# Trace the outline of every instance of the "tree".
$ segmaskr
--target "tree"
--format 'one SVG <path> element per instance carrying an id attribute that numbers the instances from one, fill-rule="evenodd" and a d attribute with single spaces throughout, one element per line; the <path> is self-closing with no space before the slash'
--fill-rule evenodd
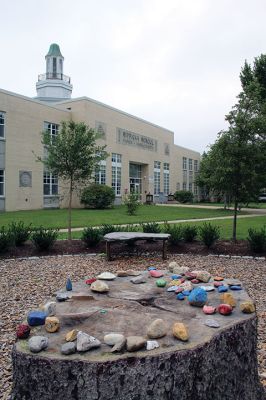
<path id="1" fill-rule="evenodd" d="M 38 158 L 49 172 L 56 175 L 65 182 L 68 188 L 68 240 L 71 240 L 72 204 L 73 192 L 86 183 L 91 177 L 93 172 L 99 161 L 107 157 L 107 154 L 104 150 L 106 146 L 97 146 L 96 142 L 97 136 L 96 132 L 87 126 L 83 122 L 79 123 L 71 121 L 63 121 L 59 132 L 57 136 L 52 138 L 48 132 L 42 132 L 42 142 L 46 149 L 46 156 L 43 158 Z"/>
<path id="2" fill-rule="evenodd" d="M 243 91 L 239 94 L 237 103 L 225 118 L 229 125 L 228 129 L 219 133 L 216 142 L 212 145 L 207 153 L 203 156 L 197 181 L 198 185 L 232 198 L 234 203 L 233 240 L 236 240 L 237 212 L 239 203 L 247 201 L 257 195 L 262 188 L 266 186 L 266 81 L 264 73 L 266 73 L 266 56 L 263 55 L 255 59 L 253 68 L 245 62 L 245 64 L 241 71 L 240 77 Z"/>

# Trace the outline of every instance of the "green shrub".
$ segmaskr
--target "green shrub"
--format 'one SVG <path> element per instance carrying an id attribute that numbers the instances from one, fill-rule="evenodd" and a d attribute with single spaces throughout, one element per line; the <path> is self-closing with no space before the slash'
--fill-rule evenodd
<path id="1" fill-rule="evenodd" d="M 83 203 L 87 208 L 104 209 L 109 207 L 113 205 L 115 198 L 115 194 L 112 188 L 106 185 L 94 184 L 93 184 L 88 187 L 82 190 L 81 196 L 80 200 L 82 205 Z"/>
<path id="2" fill-rule="evenodd" d="M 182 227 L 183 233 L 183 238 L 185 242 L 193 242 L 197 236 L 198 230 L 196 226 L 186 225 Z"/>
<path id="3" fill-rule="evenodd" d="M 118 226 L 118 229 L 115 225 L 109 224 L 102 224 L 100 228 L 100 230 L 103 237 L 104 235 L 109 233 L 116 232 L 119 228 Z"/>
<path id="4" fill-rule="evenodd" d="M 34 229 L 34 230 L 31 236 L 31 240 L 38 250 L 42 251 L 47 250 L 52 248 L 54 244 L 58 237 L 58 235 L 59 229 L 55 229 L 49 228 L 47 229 L 41 226 L 41 227 Z"/>
<path id="5" fill-rule="evenodd" d="M 117 231 L 122 232 L 137 232 L 139 231 L 139 227 L 135 225 L 131 224 L 129 224 L 127 225 L 122 227 L 121 225 L 118 229 L 117 227 Z"/>
<path id="6" fill-rule="evenodd" d="M 0 253 L 3 253 L 7 251 L 14 243 L 13 235 L 11 234 L 10 230 L 6 230 L 3 226 L 0 230 Z"/>
<path id="7" fill-rule="evenodd" d="M 85 243 L 86 247 L 94 247 L 101 241 L 102 237 L 102 233 L 101 229 L 94 228 L 90 227 L 88 227 L 84 229 L 82 233 L 81 240 Z"/>
<path id="8" fill-rule="evenodd" d="M 248 235 L 247 239 L 249 243 L 251 250 L 256 253 L 261 253 L 265 251 L 266 249 L 266 228 L 265 226 L 260 230 L 258 230 L 250 228 L 248 231 Z"/>
<path id="9" fill-rule="evenodd" d="M 219 226 L 215 225 L 213 225 L 210 223 L 204 223 L 203 225 L 199 227 L 199 236 L 203 243 L 209 248 L 219 239 L 220 235 L 220 230 Z"/>
<path id="10" fill-rule="evenodd" d="M 18 222 L 13 222 L 9 224 L 9 230 L 12 235 L 14 240 L 14 244 L 17 246 L 21 246 L 30 238 L 31 232 L 32 231 L 31 224 L 29 225 L 24 225 L 24 222 L 20 221 Z"/>
<path id="11" fill-rule="evenodd" d="M 150 222 L 148 223 L 143 223 L 141 224 L 143 232 L 146 233 L 160 233 L 161 231 L 160 225 L 156 222 Z"/>
<path id="12" fill-rule="evenodd" d="M 189 191 L 182 190 L 174 192 L 174 196 L 175 200 L 181 203 L 191 203 L 193 200 L 193 193 Z"/>
<path id="13" fill-rule="evenodd" d="M 163 227 L 163 231 L 171 235 L 169 239 L 169 242 L 173 245 L 178 245 L 182 240 L 183 236 L 182 227 L 179 225 L 171 225 L 167 222 L 165 222 Z"/>
<path id="14" fill-rule="evenodd" d="M 137 194 L 133 193 L 129 193 L 131 194 L 126 194 L 124 197 L 123 202 L 126 206 L 127 210 L 127 213 L 130 215 L 135 215 L 137 210 L 140 205 L 140 203 Z"/>

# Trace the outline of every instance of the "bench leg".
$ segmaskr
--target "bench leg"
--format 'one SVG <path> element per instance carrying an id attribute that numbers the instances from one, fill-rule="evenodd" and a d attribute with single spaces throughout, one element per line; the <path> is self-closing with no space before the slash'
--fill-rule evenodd
<path id="1" fill-rule="evenodd" d="M 110 261 L 111 259 L 110 243 L 111 242 L 106 241 L 106 249 L 107 261 Z"/>
<path id="2" fill-rule="evenodd" d="M 166 240 L 163 240 L 163 248 L 162 257 L 164 261 L 167 257 L 166 254 L 167 247 L 166 244 Z"/>

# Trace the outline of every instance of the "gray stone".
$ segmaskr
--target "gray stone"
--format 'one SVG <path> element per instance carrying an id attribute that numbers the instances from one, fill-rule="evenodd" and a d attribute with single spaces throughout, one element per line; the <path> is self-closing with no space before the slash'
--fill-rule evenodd
<path id="1" fill-rule="evenodd" d="M 114 280 L 116 277 L 116 275 L 112 273 L 108 272 L 104 272 L 97 276 L 97 279 L 104 280 Z"/>
<path id="2" fill-rule="evenodd" d="M 120 341 L 115 344 L 111 350 L 112 353 L 121 352 L 123 351 L 126 345 L 127 340 L 126 340 L 125 336 L 124 338 L 120 340 Z"/>
<path id="3" fill-rule="evenodd" d="M 174 273 L 172 274 L 182 275 L 189 271 L 189 268 L 188 267 L 178 266 L 176 267 L 174 267 L 172 272 Z"/>
<path id="4" fill-rule="evenodd" d="M 152 341 L 147 341 L 146 345 L 146 349 L 149 351 L 155 349 L 155 348 L 159 348 L 159 344 L 158 341 L 154 340 Z"/>
<path id="5" fill-rule="evenodd" d="M 56 299 L 58 302 L 62 302 L 68 300 L 69 298 L 68 294 L 63 292 L 59 292 L 58 294 L 57 292 Z"/>
<path id="6" fill-rule="evenodd" d="M 134 283 L 135 284 L 139 284 L 146 283 L 147 281 L 147 280 L 144 276 L 140 275 L 142 276 L 138 276 L 136 277 L 131 279 L 130 282 Z"/>
<path id="7" fill-rule="evenodd" d="M 56 302 L 50 301 L 51 302 L 47 302 L 44 306 L 43 309 L 47 315 L 48 316 L 55 316 L 56 314 Z"/>
<path id="8" fill-rule="evenodd" d="M 109 291 L 109 287 L 106 283 L 99 280 L 96 280 L 96 281 L 92 283 L 90 288 L 92 289 L 90 290 L 101 293 L 107 292 Z"/>
<path id="9" fill-rule="evenodd" d="M 67 355 L 74 354 L 76 351 L 76 343 L 74 342 L 67 342 L 69 343 L 64 343 L 61 347 L 61 353 L 65 355 Z"/>
<path id="10" fill-rule="evenodd" d="M 160 338 L 166 335 L 167 331 L 167 327 L 165 323 L 162 319 L 156 319 L 150 324 L 147 330 L 147 336 L 150 338 L 155 339 Z"/>
<path id="11" fill-rule="evenodd" d="M 128 338 L 127 336 L 127 341 L 126 343 L 127 347 L 127 351 L 132 352 L 137 351 L 143 348 L 146 344 L 146 340 L 144 337 L 138 336 L 129 336 Z"/>
<path id="12" fill-rule="evenodd" d="M 104 342 L 108 345 L 113 346 L 125 339 L 124 335 L 116 333 L 111 333 L 104 336 Z"/>
<path id="13" fill-rule="evenodd" d="M 81 331 L 79 331 L 77 335 L 77 351 L 83 352 L 86 351 L 91 350 L 91 349 L 100 347 L 101 343 L 99 340 L 94 337 L 87 334 Z"/>
<path id="14" fill-rule="evenodd" d="M 210 318 L 209 318 L 205 320 L 204 323 L 207 326 L 213 328 L 219 328 L 220 326 L 219 322 L 217 320 Z"/>
<path id="15" fill-rule="evenodd" d="M 34 353 L 37 353 L 47 348 L 48 346 L 48 338 L 43 336 L 34 336 L 29 339 L 28 343 L 30 351 Z"/>

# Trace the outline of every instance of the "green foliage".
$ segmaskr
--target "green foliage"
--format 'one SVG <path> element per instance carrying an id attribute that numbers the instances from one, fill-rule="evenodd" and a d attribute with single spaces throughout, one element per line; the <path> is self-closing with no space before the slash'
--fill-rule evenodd
<path id="1" fill-rule="evenodd" d="M 177 245 L 181 242 L 183 237 L 182 226 L 180 225 L 172 225 L 167 222 L 164 222 L 163 229 L 164 232 L 170 234 L 169 242 L 173 245 Z"/>
<path id="2" fill-rule="evenodd" d="M 113 205 L 115 198 L 115 194 L 112 188 L 106 185 L 94 184 L 93 184 L 88 187 L 84 189 L 83 189 L 80 200 L 81 200 L 81 204 L 84 204 L 86 208 L 104 209 L 109 207 Z"/>
<path id="3" fill-rule="evenodd" d="M 174 196 L 175 200 L 181 203 L 191 203 L 193 200 L 193 193 L 189 191 L 181 190 L 174 192 Z"/>
<path id="4" fill-rule="evenodd" d="M 199 236 L 203 243 L 209 248 L 214 245 L 214 244 L 220 237 L 220 230 L 219 226 L 215 225 L 213 225 L 210 223 L 204 223 L 203 225 L 199 227 Z"/>
<path id="5" fill-rule="evenodd" d="M 12 234 L 9 229 L 5 229 L 5 227 L 1 227 L 0 232 L 0 253 L 3 253 L 7 251 L 14 243 L 13 235 Z"/>
<path id="6" fill-rule="evenodd" d="M 14 242 L 16 246 L 21 246 L 30 238 L 31 232 L 32 231 L 31 224 L 27 225 L 25 225 L 23 221 L 18 221 L 20 222 L 11 222 L 9 225 L 9 230 L 13 237 Z"/>
<path id="7" fill-rule="evenodd" d="M 247 239 L 249 243 L 251 250 L 256 253 L 261 253 L 265 251 L 266 251 L 266 226 L 264 226 L 264 227 L 259 230 L 258 230 L 251 228 L 248 231 L 248 235 Z"/>
<path id="8" fill-rule="evenodd" d="M 138 200 L 138 195 L 134 193 L 129 193 L 131 194 L 126 194 L 124 197 L 123 202 L 127 209 L 127 214 L 130 215 L 136 215 L 136 212 L 140 205 L 139 198 Z"/>
<path id="9" fill-rule="evenodd" d="M 183 228 L 183 238 L 185 242 L 192 242 L 196 239 L 198 231 L 198 228 L 196 226 L 190 225 L 184 225 Z"/>
<path id="10" fill-rule="evenodd" d="M 90 227 L 88 227 L 84 229 L 82 233 L 81 240 L 85 243 L 86 247 L 94 247 L 101 241 L 102 237 L 102 233 L 101 229 L 94 228 Z"/>
<path id="11" fill-rule="evenodd" d="M 101 232 L 103 236 L 106 234 L 118 231 L 121 228 L 114 226 L 116 225 L 108 224 L 102 224 L 100 228 Z"/>
<path id="12" fill-rule="evenodd" d="M 141 224 L 143 232 L 146 233 L 160 233 L 161 231 L 160 225 L 158 223 L 154 222 L 151 222 L 147 223 L 143 223 Z"/>
<path id="13" fill-rule="evenodd" d="M 34 229 L 34 230 L 31 236 L 31 239 L 36 248 L 40 251 L 43 251 L 51 249 L 56 241 L 58 237 L 58 235 L 59 229 L 50 229 L 52 228 L 46 229 L 42 227 L 41 227 Z"/>

